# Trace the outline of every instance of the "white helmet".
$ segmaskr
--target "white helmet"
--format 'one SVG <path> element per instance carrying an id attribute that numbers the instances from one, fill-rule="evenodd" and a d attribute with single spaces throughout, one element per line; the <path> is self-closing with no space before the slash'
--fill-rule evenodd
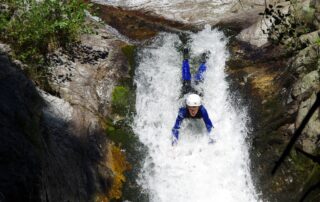
<path id="1" fill-rule="evenodd" d="M 191 94 L 187 96 L 186 102 L 187 106 L 200 106 L 201 104 L 201 99 L 199 95 L 195 94 Z"/>

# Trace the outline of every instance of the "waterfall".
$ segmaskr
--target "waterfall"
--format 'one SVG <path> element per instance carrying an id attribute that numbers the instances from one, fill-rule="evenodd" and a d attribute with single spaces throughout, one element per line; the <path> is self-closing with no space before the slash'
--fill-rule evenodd
<path id="1" fill-rule="evenodd" d="M 133 125 L 134 131 L 141 141 L 148 149 L 148 154 L 140 174 L 138 182 L 145 191 L 149 193 L 151 201 L 199 202 L 212 201 L 218 202 L 241 201 L 246 202 L 259 200 L 250 175 L 248 147 L 246 140 L 247 132 L 246 123 L 248 118 L 245 110 L 239 110 L 235 108 L 229 98 L 228 84 L 225 79 L 225 62 L 228 56 L 226 48 L 226 39 L 222 33 L 207 26 L 202 32 L 191 34 L 191 56 L 196 56 L 209 49 L 211 54 L 207 62 L 208 67 L 202 87 L 204 91 L 203 102 L 215 127 L 212 132 L 216 140 L 215 144 L 208 144 L 208 139 L 205 130 L 200 130 L 205 127 L 202 121 L 185 120 L 180 131 L 180 138 L 177 146 L 171 147 L 171 130 L 176 119 L 178 110 L 183 104 L 185 100 L 179 95 L 182 86 L 181 73 L 182 55 L 175 49 L 175 44 L 180 42 L 178 36 L 174 34 L 162 33 L 149 45 L 139 52 L 139 64 L 136 70 L 135 81 L 137 88 L 136 107 L 137 113 Z M 197 64 L 192 66 L 197 69 Z"/>

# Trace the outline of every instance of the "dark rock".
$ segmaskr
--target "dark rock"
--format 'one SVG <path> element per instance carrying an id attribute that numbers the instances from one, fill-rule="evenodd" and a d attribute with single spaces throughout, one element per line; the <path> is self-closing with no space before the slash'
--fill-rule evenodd
<path id="1" fill-rule="evenodd" d="M 107 195 L 112 183 L 112 173 L 106 164 L 107 144 L 105 133 L 98 125 L 92 124 L 93 117 L 77 108 L 73 109 L 74 114 L 64 117 L 70 108 L 63 108 L 64 103 L 46 93 L 39 94 L 33 83 L 4 55 L 0 53 L 0 172 L 0 200 L 4 202 L 30 202 L 45 201 L 50 202 L 73 201 L 86 202 L 94 200 L 97 193 Z M 57 111 L 56 106 L 61 107 L 63 110 Z"/>
<path id="2" fill-rule="evenodd" d="M 43 153 L 43 148 L 39 122 L 41 113 L 41 99 L 31 81 L 26 78 L 23 73 L 14 66 L 12 64 L 6 55 L 0 54 L 0 131 L 0 192 L 2 197 L 2 201 L 6 202 L 23 201 L 40 201 L 41 169 L 41 156 Z"/>

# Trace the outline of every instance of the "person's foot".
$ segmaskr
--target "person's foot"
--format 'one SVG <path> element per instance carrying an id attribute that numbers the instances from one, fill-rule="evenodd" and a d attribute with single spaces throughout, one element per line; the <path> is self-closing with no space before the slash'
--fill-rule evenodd
<path id="1" fill-rule="evenodd" d="M 189 49 L 188 48 L 184 48 L 183 51 L 183 57 L 184 61 L 185 59 L 189 59 L 190 58 Z"/>
<path id="2" fill-rule="evenodd" d="M 189 33 L 185 32 L 180 32 L 178 36 L 182 44 L 185 45 L 189 44 L 191 42 L 191 38 Z"/>
<path id="3" fill-rule="evenodd" d="M 205 52 L 201 54 L 200 62 L 203 63 L 207 63 L 205 62 L 209 59 L 211 52 L 208 50 L 206 51 Z"/>

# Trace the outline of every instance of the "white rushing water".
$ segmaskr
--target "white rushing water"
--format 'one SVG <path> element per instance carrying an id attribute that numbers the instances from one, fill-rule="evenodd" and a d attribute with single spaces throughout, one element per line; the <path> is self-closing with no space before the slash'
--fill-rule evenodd
<path id="1" fill-rule="evenodd" d="M 211 55 L 207 63 L 208 68 L 203 85 L 204 93 L 203 102 L 215 127 L 212 132 L 216 139 L 216 143 L 209 146 L 206 132 L 198 129 L 206 126 L 201 122 L 184 120 L 180 133 L 180 138 L 177 147 L 171 147 L 171 130 L 174 124 L 179 107 L 183 104 L 183 99 L 179 99 L 181 86 L 181 69 L 182 57 L 174 47 L 174 43 L 180 42 L 176 34 L 163 34 L 151 45 L 140 52 L 141 61 L 136 71 L 137 96 L 136 103 L 137 114 L 134 121 L 134 130 L 141 142 L 147 146 L 149 154 L 144 163 L 139 183 L 150 195 L 150 200 L 157 202 L 180 202 L 213 202 L 242 202 L 259 201 L 251 179 L 249 167 L 248 146 L 245 140 L 247 134 L 246 123 L 246 113 L 235 110 L 228 98 L 228 84 L 225 80 L 225 62 L 228 56 L 226 49 L 226 42 L 222 33 L 207 27 L 203 31 L 191 35 L 192 39 L 191 49 L 193 56 L 201 53 L 206 50 L 211 50 Z"/>

